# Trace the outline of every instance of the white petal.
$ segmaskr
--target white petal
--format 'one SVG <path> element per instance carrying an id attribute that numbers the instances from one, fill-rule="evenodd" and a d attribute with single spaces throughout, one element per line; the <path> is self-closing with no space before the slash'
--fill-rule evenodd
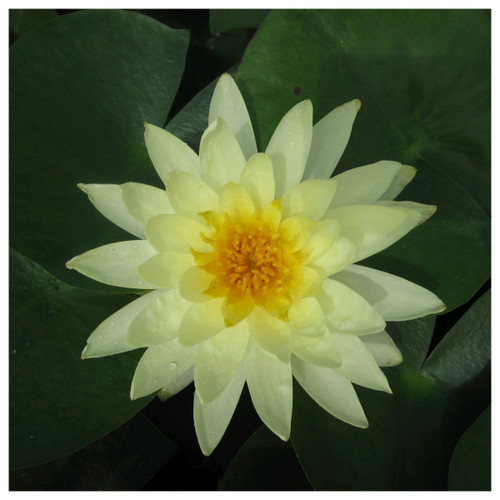
<path id="1" fill-rule="evenodd" d="M 250 341 L 244 365 L 247 382 L 253 404 L 260 418 L 276 435 L 285 441 L 289 438 L 292 412 L 292 373 L 290 363 L 281 361 L 269 352 L 262 349 L 254 342 Z"/>
<path id="2" fill-rule="evenodd" d="M 266 150 L 272 161 L 274 168 L 276 192 L 276 198 L 280 197 L 293 186 L 299 183 L 303 175 L 312 139 L 312 105 L 310 100 L 306 100 L 301 102 L 293 107 L 282 119 L 273 134 Z"/>
<path id="3" fill-rule="evenodd" d="M 362 296 L 388 321 L 400 321 L 413 319 L 443 311 L 446 307 L 436 295 L 424 288 L 418 285 L 397 276 L 370 268 L 358 265 L 352 265 L 335 276 L 336 280 L 343 283 Z"/>
<path id="4" fill-rule="evenodd" d="M 238 182 L 239 179 L 246 162 L 240 147 L 235 137 L 223 119 L 218 118 L 210 124 L 203 134 L 200 145 L 200 159 L 202 175 L 202 179 L 217 192 L 228 182 Z"/>
<path id="5" fill-rule="evenodd" d="M 168 198 L 166 191 L 149 185 L 129 182 L 121 185 L 123 199 L 129 213 L 144 225 L 152 217 L 161 214 L 173 213 L 173 209 Z"/>
<path id="6" fill-rule="evenodd" d="M 314 401 L 326 411 L 337 418 L 354 426 L 364 428 L 368 428 L 368 422 L 355 391 L 351 383 L 332 369 L 319 367 L 311 365 L 296 357 L 292 357 L 293 374 L 299 383 Z"/>
<path id="7" fill-rule="evenodd" d="M 194 265 L 194 260 L 192 255 L 188 253 L 183 253 L 171 251 L 167 251 L 155 255 L 140 266 L 137 271 L 140 277 L 145 281 L 152 284 L 157 288 L 178 288 L 181 277 L 186 270 Z"/>
<path id="8" fill-rule="evenodd" d="M 139 275 L 137 270 L 139 266 L 157 253 L 148 241 L 140 240 L 134 240 L 132 241 L 118 242 L 106 245 L 93 249 L 71 259 L 66 265 L 69 269 L 73 269 L 97 281 L 111 285 L 128 288 L 151 289 L 157 287 L 152 284 L 147 282 Z"/>
<path id="9" fill-rule="evenodd" d="M 252 198 L 256 208 L 261 209 L 274 200 L 275 189 L 273 167 L 270 157 L 263 153 L 259 153 L 250 158 L 243 170 L 240 177 L 240 183 Z"/>
<path id="10" fill-rule="evenodd" d="M 296 334 L 292 336 L 292 353 L 305 361 L 313 365 L 325 367 L 335 368 L 340 366 L 342 362 L 339 349 L 334 340 L 330 331 L 326 330 L 320 337 L 307 337 Z"/>
<path id="11" fill-rule="evenodd" d="M 169 173 L 173 171 L 184 171 L 200 176 L 200 165 L 198 157 L 194 151 L 185 143 L 172 134 L 161 128 L 150 124 L 145 124 L 145 140 L 149 155 L 156 170 L 162 181 L 166 184 Z"/>
<path id="12" fill-rule="evenodd" d="M 301 216 L 316 220 L 320 219 L 328 209 L 334 197 L 337 187 L 336 180 L 312 179 L 294 186 L 283 195 L 282 202 L 283 219 L 293 216 Z"/>
<path id="13" fill-rule="evenodd" d="M 341 207 L 330 210 L 326 213 L 325 218 L 335 218 L 341 223 L 341 235 L 352 241 L 358 248 L 357 262 L 385 249 L 401 238 L 422 221 L 422 217 L 418 211 L 410 208 L 400 207 L 391 207 L 378 205 L 353 205 Z"/>
<path id="14" fill-rule="evenodd" d="M 132 322 L 127 333 L 126 340 L 127 344 L 134 348 L 139 347 L 145 347 L 162 343 L 177 336 L 180 323 L 182 318 L 188 309 L 190 304 L 180 296 L 178 290 L 168 290 L 159 296 L 141 312 L 137 316 Z"/>
<path id="15" fill-rule="evenodd" d="M 182 319 L 179 329 L 179 339 L 182 344 L 190 346 L 201 342 L 215 335 L 225 328 L 224 322 L 221 309 L 223 299 L 214 299 L 207 302 L 193 303 Z"/>
<path id="16" fill-rule="evenodd" d="M 209 114 L 209 125 L 218 118 L 222 118 L 227 124 L 238 141 L 246 160 L 257 153 L 257 148 L 253 130 L 248 111 L 243 98 L 236 84 L 231 76 L 227 74 L 223 74 L 219 79 L 215 88 L 210 105 Z"/>
<path id="17" fill-rule="evenodd" d="M 293 332 L 299 335 L 302 335 L 316 337 L 321 335 L 326 331 L 324 314 L 320 305 L 315 297 L 307 297 L 293 301 L 288 313 L 289 324 Z"/>
<path id="18" fill-rule="evenodd" d="M 132 400 L 148 395 L 172 383 L 185 373 L 194 363 L 198 347 L 187 347 L 180 345 L 177 339 L 173 339 L 161 344 L 149 348 L 145 352 L 138 364 L 135 371 L 132 383 L 130 396 Z"/>
<path id="19" fill-rule="evenodd" d="M 417 169 L 410 171 L 411 167 L 404 166 L 397 162 L 391 161 L 380 161 L 376 163 L 348 170 L 333 177 L 338 183 L 337 192 L 333 200 L 330 208 L 340 207 L 346 205 L 371 204 L 379 200 L 391 188 L 395 182 L 400 186 L 403 181 L 402 176 L 408 183 L 413 177 Z M 408 179 L 410 172 L 414 174 Z"/>
<path id="20" fill-rule="evenodd" d="M 239 369 L 235 373 L 231 381 L 218 398 L 205 405 L 195 391 L 193 414 L 195 429 L 199 444 L 202 451 L 206 456 L 210 455 L 220 441 L 225 432 L 235 410 L 241 394 L 245 380 L 243 369 Z"/>
<path id="21" fill-rule="evenodd" d="M 360 339 L 367 347 L 379 366 L 384 367 L 399 365 L 403 360 L 402 354 L 394 343 L 389 335 L 384 331 L 360 337 Z"/>
<path id="22" fill-rule="evenodd" d="M 96 358 L 129 351 L 135 348 L 129 346 L 126 342 L 126 335 L 130 325 L 133 321 L 150 303 L 155 301 L 160 296 L 165 293 L 165 290 L 155 290 L 144 295 L 130 303 L 113 314 L 103 321 L 92 333 L 87 340 L 87 344 L 82 353 L 82 358 Z"/>
<path id="23" fill-rule="evenodd" d="M 167 184 L 167 193 L 170 201 L 176 213 L 180 215 L 185 215 L 199 221 L 203 221 L 203 218 L 198 214 L 200 213 L 212 210 L 217 210 L 218 206 L 218 197 L 214 190 L 195 175 L 184 172 L 172 172 L 169 176 Z"/>
<path id="24" fill-rule="evenodd" d="M 393 179 L 390 185 L 384 193 L 380 196 L 379 200 L 392 200 L 398 196 L 398 195 L 414 177 L 416 173 L 416 169 L 414 167 L 407 165 L 401 165 L 401 166 L 395 177 Z"/>
<path id="25" fill-rule="evenodd" d="M 231 328 L 227 328 L 213 337 L 202 343 L 195 362 L 194 378 L 196 390 L 200 398 L 203 403 L 209 403 L 218 397 L 225 389 L 233 377 L 235 371 L 240 364 L 247 347 L 249 335 L 248 325 L 246 321 L 242 321 L 237 325 Z"/>
<path id="26" fill-rule="evenodd" d="M 100 213 L 116 225 L 139 238 L 144 239 L 144 225 L 129 213 L 123 199 L 121 186 L 112 184 L 78 184 L 78 187 L 87 194 L 90 200 Z"/>
<path id="27" fill-rule="evenodd" d="M 183 374 L 172 382 L 167 385 L 160 390 L 158 394 L 158 398 L 163 402 L 181 391 L 193 382 L 194 378 L 194 367 L 192 367 Z"/>
<path id="28" fill-rule="evenodd" d="M 326 279 L 323 283 L 322 290 L 317 298 L 324 312 L 327 326 L 333 331 L 358 335 L 365 334 L 375 333 L 385 328 L 385 321 L 371 305 L 360 295 L 345 285 L 332 279 Z"/>
<path id="29" fill-rule="evenodd" d="M 417 225 L 421 224 L 428 220 L 437 211 L 437 207 L 434 205 L 428 205 L 410 201 L 395 201 L 390 200 L 386 201 L 381 201 L 377 202 L 377 205 L 403 209 L 407 209 L 418 212 L 420 215 L 420 219 Z"/>
<path id="30" fill-rule="evenodd" d="M 335 369 L 337 373 L 354 383 L 374 390 L 378 390 L 392 393 L 387 381 L 386 377 L 379 367 L 377 363 L 366 346 L 357 336 L 333 333 L 334 340 L 339 349 L 342 360 L 341 366 Z"/>
<path id="31" fill-rule="evenodd" d="M 362 103 L 356 99 L 336 108 L 314 125 L 313 132 L 312 144 L 304 174 L 304 179 L 315 178 L 329 178 L 334 170 L 344 151 L 349 139 L 351 133 L 353 122 Z"/>

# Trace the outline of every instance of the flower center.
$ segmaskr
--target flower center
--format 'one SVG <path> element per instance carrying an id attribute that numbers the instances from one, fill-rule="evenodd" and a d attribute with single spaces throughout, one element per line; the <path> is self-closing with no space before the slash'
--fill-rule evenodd
<path id="1" fill-rule="evenodd" d="M 297 263 L 288 246 L 281 241 L 277 228 L 273 228 L 262 219 L 261 215 L 258 211 L 244 224 L 232 222 L 228 217 L 224 217 L 219 214 L 208 216 L 206 219 L 212 227 L 212 232 L 209 236 L 202 234 L 202 239 L 213 247 L 213 252 L 203 253 L 193 252 L 196 261 L 200 266 L 215 277 L 209 288 L 203 292 L 214 297 L 225 297 L 232 302 L 237 302 L 246 297 L 252 297 L 255 303 L 264 306 L 271 299 L 288 299 L 287 280 L 292 269 Z"/>

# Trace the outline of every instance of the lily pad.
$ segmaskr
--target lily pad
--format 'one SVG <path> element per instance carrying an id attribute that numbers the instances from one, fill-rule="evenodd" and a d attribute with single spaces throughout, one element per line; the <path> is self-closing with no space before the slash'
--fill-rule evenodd
<path id="1" fill-rule="evenodd" d="M 269 12 L 269 9 L 212 9 L 210 12 L 210 31 L 214 34 L 218 34 L 226 31 L 244 28 L 257 28 Z"/>
<path id="2" fill-rule="evenodd" d="M 47 270 L 67 282 L 100 289 L 98 284 L 66 269 L 65 262 L 75 255 L 109 242 L 132 238 L 127 233 L 115 227 L 94 209 L 84 194 L 75 187 L 77 183 L 118 183 L 134 181 L 160 185 L 145 148 L 143 137 L 143 121 L 163 126 L 181 79 L 189 37 L 187 31 L 173 30 L 146 16 L 128 11 L 101 10 L 79 12 L 59 17 L 26 34 L 12 45 L 10 52 L 10 241 L 13 248 L 44 266 Z"/>
<path id="3" fill-rule="evenodd" d="M 32 466 L 54 460 L 86 446 L 117 428 L 136 414 L 150 401 L 152 397 L 131 401 L 129 395 L 132 376 L 141 353 L 137 351 L 100 359 L 81 360 L 80 355 L 90 333 L 101 321 L 134 298 L 130 295 L 92 292 L 70 286 L 50 275 L 39 265 L 17 253 L 12 251 L 10 265 L 10 343 L 9 347 L 10 395 L 10 468 L 18 468 Z"/>
<path id="4" fill-rule="evenodd" d="M 354 428 L 332 417 L 317 406 L 299 387 L 295 387 L 292 435 L 293 445 L 303 468 L 315 490 L 447 490 L 447 469 L 453 450 L 460 436 L 489 403 L 489 330 L 483 327 L 489 314 L 489 293 L 475 303 L 444 338 L 424 363 L 433 332 L 434 319 L 428 318 L 390 325 L 389 332 L 402 352 L 405 361 L 398 367 L 385 370 L 393 395 L 356 388 L 370 425 L 368 429 Z M 468 368 L 460 375 L 463 365 Z M 479 321 L 479 328 L 473 327 Z"/>
<path id="5" fill-rule="evenodd" d="M 399 198 L 438 205 L 438 213 L 430 220 L 381 256 L 391 263 L 381 269 L 416 281 L 436 292 L 450 310 L 466 302 L 489 277 L 489 225 L 490 167 L 489 155 L 490 143 L 490 77 L 489 55 L 490 31 L 488 11 L 357 10 L 285 11 L 272 11 L 265 19 L 247 50 L 237 73 L 237 81 L 247 101 L 261 149 L 265 147 L 281 117 L 297 102 L 309 98 L 313 101 L 315 123 L 335 107 L 354 98 L 359 98 L 363 103 L 355 123 L 350 141 L 336 172 L 381 160 L 397 160 L 414 165 L 418 170 L 417 177 Z"/>

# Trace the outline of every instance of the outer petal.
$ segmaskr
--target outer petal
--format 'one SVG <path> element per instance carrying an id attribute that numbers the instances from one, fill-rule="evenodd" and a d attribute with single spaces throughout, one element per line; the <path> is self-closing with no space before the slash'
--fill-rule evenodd
<path id="1" fill-rule="evenodd" d="M 303 175 L 311 144 L 312 136 L 312 105 L 310 100 L 306 100 L 301 102 L 293 107 L 281 120 L 272 137 L 266 150 L 266 154 L 270 156 L 274 167 L 276 194 L 277 198 L 281 196 L 293 186 L 299 183 Z"/>
<path id="2" fill-rule="evenodd" d="M 194 363 L 197 351 L 197 347 L 187 347 L 180 345 L 177 339 L 173 339 L 164 343 L 148 348 L 137 365 L 132 382 L 130 396 L 132 400 L 148 395 L 172 383 L 185 373 Z"/>
<path id="3" fill-rule="evenodd" d="M 162 181 L 166 184 L 170 172 L 175 171 L 182 171 L 192 173 L 198 176 L 200 175 L 200 163 L 198 157 L 194 151 L 185 143 L 172 134 L 161 128 L 150 124 L 145 124 L 145 140 L 149 155 L 156 170 Z"/>
<path id="4" fill-rule="evenodd" d="M 259 416 L 266 425 L 279 437 L 284 440 L 289 439 L 292 413 L 292 372 L 290 363 L 281 361 L 270 353 L 262 349 L 254 342 L 250 341 L 244 365 L 247 382 L 253 404 Z"/>
<path id="5" fill-rule="evenodd" d="M 304 174 L 304 179 L 315 178 L 329 178 L 334 170 L 344 151 L 350 136 L 353 122 L 362 103 L 356 99 L 336 108 L 314 125 L 311 148 Z"/>
<path id="6" fill-rule="evenodd" d="M 146 347 L 162 343 L 177 336 L 180 323 L 183 316 L 188 309 L 190 304 L 180 296 L 178 290 L 169 290 L 160 295 L 142 311 L 136 317 L 131 323 L 126 336 L 126 343 L 132 347 Z"/>
<path id="7" fill-rule="evenodd" d="M 215 88 L 210 105 L 209 114 L 209 125 L 218 118 L 222 118 L 227 124 L 236 138 L 246 159 L 257 153 L 257 148 L 253 130 L 249 115 L 243 98 L 236 84 L 231 76 L 227 74 L 223 74 L 219 79 Z"/>
<path id="8" fill-rule="evenodd" d="M 261 209 L 274 200 L 275 190 L 273 167 L 271 160 L 265 153 L 259 153 L 250 158 L 243 170 L 240 177 L 240 184 L 244 187 L 251 197 L 257 209 Z"/>
<path id="9" fill-rule="evenodd" d="M 337 192 L 333 200 L 330 208 L 338 207 L 347 205 L 368 204 L 374 203 L 380 199 L 391 189 L 391 194 L 396 191 L 396 184 L 400 192 L 414 176 L 417 169 L 392 161 L 380 161 L 376 163 L 348 170 L 334 177 L 338 184 Z"/>
<path id="10" fill-rule="evenodd" d="M 382 194 L 379 199 L 382 200 L 392 200 L 398 196 L 399 194 L 411 180 L 412 180 L 416 173 L 416 169 L 414 167 L 406 165 L 401 165 L 401 168 L 392 181 L 391 185 L 388 188 L 385 193 Z"/>
<path id="11" fill-rule="evenodd" d="M 341 235 L 352 241 L 359 248 L 357 262 L 383 250 L 401 238 L 422 221 L 422 217 L 417 210 L 401 207 L 396 208 L 377 205 L 352 205 L 329 210 L 324 218 L 336 218 L 341 224 Z"/>
<path id="12" fill-rule="evenodd" d="M 389 336 L 385 331 L 360 337 L 360 340 L 364 343 L 379 366 L 394 366 L 400 364 L 403 360 L 402 354 Z"/>
<path id="13" fill-rule="evenodd" d="M 69 269 L 73 269 L 97 281 L 108 284 L 120 287 L 146 289 L 159 288 L 154 285 L 145 281 L 138 273 L 137 268 L 153 256 L 156 252 L 148 241 L 137 240 L 113 243 L 93 249 L 71 259 L 66 265 Z"/>
<path id="14" fill-rule="evenodd" d="M 240 364 L 247 347 L 249 336 L 249 331 L 247 322 L 241 322 L 234 327 L 226 329 L 201 344 L 195 363 L 194 376 L 195 386 L 200 399 L 204 403 L 209 403 L 218 397 L 225 389 L 230 382 L 237 368 Z"/>
<path id="15" fill-rule="evenodd" d="M 385 321 L 369 303 L 361 296 L 343 284 L 332 279 L 327 279 L 323 282 L 322 291 L 318 296 L 318 300 L 324 312 L 327 326 L 333 331 L 358 335 L 374 333 L 385 329 Z"/>
<path id="16" fill-rule="evenodd" d="M 130 214 L 144 225 L 152 217 L 159 214 L 164 214 L 173 213 L 173 209 L 168 198 L 166 191 L 149 185 L 129 182 L 121 185 L 123 199 Z"/>
<path id="17" fill-rule="evenodd" d="M 323 367 L 336 368 L 340 366 L 342 362 L 339 349 L 334 340 L 333 336 L 330 331 L 326 331 L 320 337 L 307 337 L 295 334 L 292 338 L 292 353 L 306 362 L 314 365 Z"/>
<path id="18" fill-rule="evenodd" d="M 353 265 L 334 276 L 336 280 L 344 284 L 362 296 L 388 321 L 400 321 L 413 319 L 443 311 L 446 307 L 436 295 L 422 287 L 404 279 L 394 275 L 359 265 Z"/>
<path id="19" fill-rule="evenodd" d="M 199 213 L 218 209 L 218 197 L 213 189 L 193 174 L 182 172 L 172 172 L 169 176 L 167 184 L 167 193 L 170 201 L 176 213 L 181 215 L 185 215 L 199 221 L 204 221 Z"/>
<path id="20" fill-rule="evenodd" d="M 202 232 L 208 232 L 206 226 L 190 218 L 173 214 L 164 214 L 151 218 L 146 225 L 146 234 L 148 241 L 152 244 L 154 248 L 160 252 L 165 251 L 175 251 L 189 253 L 191 248 L 200 252 L 213 250 L 213 247 L 202 240 L 201 235 Z"/>
<path id="21" fill-rule="evenodd" d="M 282 202 L 282 208 L 283 218 L 287 218 L 293 216 L 301 216 L 316 220 L 320 219 L 327 210 L 331 203 L 337 188 L 336 180 L 312 179 L 294 186 L 283 195 Z"/>
<path id="22" fill-rule="evenodd" d="M 207 302 L 193 303 L 182 319 L 179 329 L 179 339 L 182 344 L 189 346 L 197 344 L 217 334 L 225 327 L 221 311 L 221 307 L 223 299 L 214 299 Z"/>
<path id="23" fill-rule="evenodd" d="M 192 367 L 179 377 L 175 380 L 162 388 L 158 394 L 158 398 L 163 402 L 181 391 L 193 382 L 194 378 L 193 374 L 194 370 L 194 367 Z"/>
<path id="24" fill-rule="evenodd" d="M 429 219 L 437 211 L 437 207 L 433 205 L 420 204 L 420 203 L 408 201 L 396 201 L 389 200 L 385 201 L 381 201 L 377 202 L 377 205 L 390 207 L 398 209 L 407 209 L 415 211 L 420 214 L 420 219 L 417 225 L 423 223 Z"/>
<path id="25" fill-rule="evenodd" d="M 90 200 L 97 209 L 103 215 L 116 225 L 139 238 L 144 239 L 144 228 L 143 224 L 130 214 L 123 199 L 121 186 L 112 184 L 78 184 L 78 187 L 88 195 Z"/>
<path id="26" fill-rule="evenodd" d="M 340 350 L 340 354 L 342 359 L 342 365 L 334 370 L 341 375 L 352 382 L 374 390 L 378 390 L 392 393 L 386 378 L 368 349 L 357 336 L 333 333 L 333 337 Z"/>
<path id="27" fill-rule="evenodd" d="M 129 327 L 136 317 L 140 313 L 165 292 L 165 290 L 156 290 L 140 297 L 119 310 L 103 321 L 92 333 L 87 340 L 87 344 L 82 353 L 82 359 L 89 358 L 96 358 L 129 351 L 135 348 L 126 343 L 126 335 Z"/>
<path id="28" fill-rule="evenodd" d="M 138 272 L 141 278 L 159 288 L 178 288 L 181 277 L 186 270 L 194 265 L 194 260 L 191 254 L 170 251 L 157 254 L 145 262 L 138 268 Z"/>
<path id="29" fill-rule="evenodd" d="M 200 145 L 200 160 L 203 180 L 217 192 L 228 182 L 237 182 L 245 165 L 245 158 L 235 137 L 223 119 L 219 118 L 210 124 L 203 134 Z"/>
<path id="30" fill-rule="evenodd" d="M 235 373 L 232 380 L 218 398 L 211 402 L 206 404 L 202 402 L 197 392 L 195 392 L 193 413 L 195 429 L 199 444 L 202 451 L 206 456 L 210 455 L 219 443 L 230 421 L 235 410 L 243 388 L 245 380 L 243 369 L 239 368 Z"/>
<path id="31" fill-rule="evenodd" d="M 364 428 L 368 428 L 368 422 L 355 391 L 351 383 L 332 369 L 319 367 L 311 365 L 296 357 L 292 357 L 293 374 L 297 380 L 304 389 L 311 397 L 315 401 L 326 411 L 337 418 L 354 426 Z"/>

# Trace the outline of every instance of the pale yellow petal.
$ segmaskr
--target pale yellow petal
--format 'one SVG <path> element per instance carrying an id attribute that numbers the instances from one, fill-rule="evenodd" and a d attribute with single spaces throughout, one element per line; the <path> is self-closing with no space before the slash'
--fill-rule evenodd
<path id="1" fill-rule="evenodd" d="M 318 300 L 323 310 L 328 328 L 332 331 L 347 333 L 358 335 L 374 333 L 381 331 L 385 328 L 385 321 L 373 307 L 361 296 L 343 284 L 332 279 L 327 279 L 323 282 L 322 291 L 318 296 Z"/>
<path id="2" fill-rule="evenodd" d="M 219 196 L 219 204 L 220 212 L 227 214 L 231 222 L 242 224 L 245 224 L 254 213 L 255 211 L 255 206 L 250 196 L 241 185 L 230 182 L 222 187 Z"/>
<path id="3" fill-rule="evenodd" d="M 209 124 L 218 118 L 222 118 L 227 124 L 236 138 L 246 159 L 257 153 L 257 148 L 251 121 L 243 98 L 237 86 L 232 77 L 228 74 L 223 74 L 219 79 L 216 86 L 211 100 L 209 112 Z"/>
<path id="4" fill-rule="evenodd" d="M 260 307 L 256 307 L 248 319 L 248 323 L 252 337 L 261 348 L 271 353 L 283 362 L 288 362 L 290 358 L 291 332 L 289 325 L 285 322 L 270 314 Z"/>
<path id="5" fill-rule="evenodd" d="M 373 356 L 365 345 L 357 336 L 333 333 L 334 340 L 339 349 L 342 360 L 341 366 L 335 369 L 336 372 L 356 384 L 372 389 L 392 393 L 386 377 L 379 367 Z"/>
<path id="6" fill-rule="evenodd" d="M 292 372 L 290 363 L 282 361 L 271 353 L 260 347 L 254 342 L 250 341 L 244 362 L 245 374 L 252 402 L 259 416 L 269 429 L 273 431 L 277 436 L 284 440 L 288 440 L 290 433 L 292 410 Z"/>
<path id="7" fill-rule="evenodd" d="M 240 183 L 250 195 L 257 209 L 261 209 L 274 200 L 275 189 L 273 167 L 271 160 L 267 154 L 260 153 L 251 157 L 241 173 L 240 179 Z"/>
<path id="8" fill-rule="evenodd" d="M 305 257 L 304 263 L 307 264 L 314 262 L 324 254 L 332 245 L 333 241 L 339 234 L 341 229 L 339 223 L 334 219 L 326 219 L 324 220 L 318 221 L 311 236 L 304 246 L 300 248 L 299 254 Z"/>
<path id="9" fill-rule="evenodd" d="M 269 155 L 274 167 L 276 198 L 280 197 L 292 187 L 300 182 L 303 175 L 308 156 L 312 138 L 312 115 L 313 111 L 311 101 L 307 100 L 299 103 L 292 108 L 281 120 L 273 134 L 265 152 Z"/>
<path id="10" fill-rule="evenodd" d="M 69 269 L 73 269 L 97 281 L 111 285 L 128 288 L 150 289 L 159 287 L 140 275 L 137 269 L 157 253 L 148 241 L 140 240 L 131 240 L 133 241 L 118 242 L 106 245 L 93 249 L 71 259 L 66 265 Z"/>
<path id="11" fill-rule="evenodd" d="M 161 128 L 150 124 L 145 124 L 145 140 L 147 149 L 153 165 L 161 179 L 166 184 L 169 173 L 173 171 L 184 171 L 200 176 L 200 163 L 198 157 L 194 151 L 185 143 L 172 134 Z"/>
<path id="12" fill-rule="evenodd" d="M 295 334 L 316 337 L 321 336 L 326 331 L 324 314 L 320 305 L 315 297 L 307 297 L 293 301 L 288 313 L 288 318 L 290 327 Z"/>
<path id="13" fill-rule="evenodd" d="M 337 187 L 337 182 L 332 179 L 312 179 L 300 183 L 292 187 L 283 195 L 281 207 L 282 207 L 283 218 L 287 218 L 293 216 L 300 216 L 309 218 L 315 220 L 319 220 L 325 213 L 328 209 L 334 197 Z"/>
<path id="14" fill-rule="evenodd" d="M 296 334 L 292 335 L 292 353 L 306 362 L 318 366 L 323 367 L 336 368 L 340 366 L 342 362 L 339 349 L 334 340 L 332 335 L 329 331 L 325 331 L 320 337 L 308 337 Z"/>
<path id="15" fill-rule="evenodd" d="M 329 178 L 337 165 L 347 145 L 351 132 L 355 117 L 361 106 L 361 103 L 357 98 L 334 109 L 313 126 L 313 134 L 311 147 L 304 173 L 304 179 L 317 178 Z"/>
<path id="16" fill-rule="evenodd" d="M 414 167 L 407 165 L 401 165 L 400 169 L 393 179 L 391 184 L 385 192 L 380 196 L 379 200 L 392 200 L 396 198 L 399 194 L 414 177 L 417 171 Z"/>
<path id="17" fill-rule="evenodd" d="M 403 362 L 403 358 L 401 353 L 388 334 L 384 331 L 381 332 L 360 337 L 360 340 L 364 343 L 379 366 L 384 367 L 394 366 Z"/>
<path id="18" fill-rule="evenodd" d="M 162 343 L 177 336 L 180 323 L 182 318 L 190 306 L 189 302 L 182 298 L 177 290 L 169 290 L 160 295 L 137 315 L 130 325 L 126 337 L 126 343 L 132 347 L 146 347 Z"/>
<path id="19" fill-rule="evenodd" d="M 193 303 L 186 313 L 183 317 L 179 329 L 179 341 L 184 345 L 189 346 L 197 344 L 214 336 L 225 328 L 221 308 L 223 299 L 214 299 L 206 302 Z"/>
<path id="20" fill-rule="evenodd" d="M 316 295 L 320 291 L 323 278 L 319 272 L 311 267 L 304 265 L 294 269 L 288 281 L 289 293 L 293 300 L 305 297 Z"/>
<path id="21" fill-rule="evenodd" d="M 337 418 L 354 426 L 364 428 L 368 428 L 368 422 L 352 384 L 333 369 L 314 366 L 294 356 L 292 360 L 293 374 L 299 383 L 314 401 L 329 413 Z"/>
<path id="22" fill-rule="evenodd" d="M 240 300 L 236 302 L 230 301 L 226 299 L 223 303 L 221 311 L 223 316 L 226 327 L 232 327 L 240 322 L 249 316 L 253 310 L 255 306 L 254 300 L 249 296 L 247 295 Z"/>
<path id="23" fill-rule="evenodd" d="M 172 383 L 188 370 L 194 363 L 198 347 L 186 347 L 180 344 L 177 339 L 172 339 L 164 343 L 150 347 L 145 351 L 136 368 L 132 382 L 130 397 L 132 400 L 149 395 Z"/>
<path id="24" fill-rule="evenodd" d="M 245 159 L 238 143 L 235 137 L 223 119 L 218 118 L 211 123 L 202 136 L 200 147 L 200 161 L 201 165 L 202 179 L 218 193 L 222 186 L 229 182 L 237 182 L 245 165 Z"/>
<path id="25" fill-rule="evenodd" d="M 177 214 L 187 216 L 203 222 L 203 218 L 198 214 L 205 212 L 218 209 L 218 197 L 214 190 L 194 174 L 176 171 L 171 173 L 168 178 L 167 187 L 167 193 L 171 204 Z"/>
<path id="26" fill-rule="evenodd" d="M 293 216 L 282 221 L 279 227 L 279 231 L 280 239 L 290 247 L 294 251 L 303 247 L 311 237 L 316 227 L 317 223 L 309 218 Z"/>
<path id="27" fill-rule="evenodd" d="M 225 329 L 221 332 L 201 344 L 195 363 L 194 375 L 195 387 L 203 403 L 209 403 L 219 396 L 229 383 L 242 360 L 247 347 L 249 336 L 249 330 L 246 322 L 241 322 L 234 327 Z"/>
<path id="28" fill-rule="evenodd" d="M 331 276 L 345 269 L 353 263 L 356 259 L 358 254 L 358 248 L 349 239 L 339 236 L 333 240 L 329 248 L 324 252 L 316 260 L 312 261 L 309 258 L 307 262 L 310 267 L 315 269 L 324 277 Z"/>
<path id="29" fill-rule="evenodd" d="M 214 275 L 208 273 L 199 266 L 192 266 L 185 271 L 182 275 L 179 282 L 179 292 L 185 299 L 194 302 L 203 302 L 213 299 L 209 295 L 203 292 L 209 289 L 211 284 L 214 279 Z"/>
<path id="30" fill-rule="evenodd" d="M 184 272 L 195 264 L 192 255 L 188 253 L 184 253 L 168 251 L 156 255 L 139 266 L 138 271 L 139 276 L 145 281 L 152 284 L 156 287 L 161 288 L 178 288 L 180 279 Z"/>
<path id="31" fill-rule="evenodd" d="M 145 232 L 148 240 L 158 252 L 169 251 L 175 251 L 183 253 L 188 253 L 192 249 L 200 252 L 213 250 L 212 246 L 202 240 L 201 233 L 209 231 L 206 226 L 188 217 L 182 216 L 175 214 L 164 214 L 151 218 L 147 223 Z"/>
<path id="32" fill-rule="evenodd" d="M 157 395 L 159 400 L 163 402 L 176 394 L 180 392 L 193 382 L 193 377 L 194 367 L 190 367 L 186 372 L 165 386 L 159 391 Z"/>

